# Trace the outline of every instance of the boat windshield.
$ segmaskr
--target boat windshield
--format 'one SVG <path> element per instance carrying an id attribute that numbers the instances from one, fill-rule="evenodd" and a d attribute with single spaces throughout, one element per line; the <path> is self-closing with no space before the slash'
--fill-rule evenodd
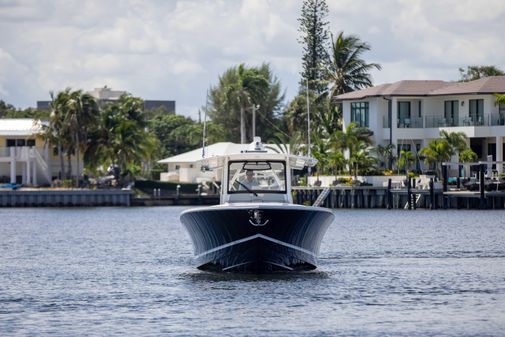
<path id="1" fill-rule="evenodd" d="M 285 162 L 281 161 L 229 161 L 228 180 L 228 193 L 286 193 L 286 171 Z"/>

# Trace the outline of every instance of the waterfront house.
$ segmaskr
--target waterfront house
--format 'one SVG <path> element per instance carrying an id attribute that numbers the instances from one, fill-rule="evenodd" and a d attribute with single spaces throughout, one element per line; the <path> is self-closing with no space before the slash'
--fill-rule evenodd
<path id="1" fill-rule="evenodd" d="M 491 155 L 494 161 L 503 161 L 505 157 L 503 144 L 505 135 L 505 105 L 497 105 L 495 93 L 505 94 L 505 76 L 492 76 L 473 81 L 460 83 L 431 80 L 406 80 L 388 84 L 384 84 L 336 96 L 336 100 L 342 103 L 343 111 L 343 127 L 352 122 L 370 129 L 375 143 L 385 145 L 391 143 L 395 145 L 398 152 L 403 149 L 416 153 L 428 144 L 431 139 L 438 138 L 441 130 L 452 132 L 463 132 L 468 138 L 469 145 L 481 160 L 486 160 Z M 502 165 L 497 165 L 497 171 L 503 171 Z"/>
<path id="2" fill-rule="evenodd" d="M 36 186 L 43 185 L 49 185 L 54 180 L 61 176 L 58 154 L 52 146 L 45 141 L 42 135 L 43 129 L 43 121 L 32 119 L 0 119 L 0 182 L 5 183 L 13 183 Z M 81 167 L 77 168 L 76 162 L 75 158 L 72 158 L 73 175 L 82 174 L 82 160 Z"/>

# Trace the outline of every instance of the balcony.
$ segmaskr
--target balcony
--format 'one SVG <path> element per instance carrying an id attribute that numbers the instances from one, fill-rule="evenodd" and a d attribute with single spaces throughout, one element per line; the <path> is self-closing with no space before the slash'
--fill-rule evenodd
<path id="1" fill-rule="evenodd" d="M 464 127 L 487 126 L 505 126 L 505 113 L 493 113 L 491 114 L 485 114 L 482 116 L 465 116 L 457 118 L 444 118 L 443 114 L 433 115 L 427 115 L 422 118 L 405 118 L 397 120 L 397 128 L 430 128 L 453 127 Z M 387 128 L 391 126 L 388 118 L 384 115 L 383 120 L 383 128 Z"/>

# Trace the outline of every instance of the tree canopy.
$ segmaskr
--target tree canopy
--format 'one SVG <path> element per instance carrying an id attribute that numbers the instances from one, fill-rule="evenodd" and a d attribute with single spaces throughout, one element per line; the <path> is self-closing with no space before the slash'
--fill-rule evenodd
<path id="1" fill-rule="evenodd" d="M 224 137 L 230 141 L 241 142 L 241 115 L 245 130 L 245 142 L 252 141 L 252 126 L 253 108 L 256 116 L 256 135 L 268 140 L 277 130 L 280 119 L 279 115 L 281 104 L 284 98 L 279 80 L 273 74 L 268 64 L 263 64 L 258 67 L 248 67 L 243 64 L 227 69 L 219 78 L 219 83 L 210 89 L 210 98 L 208 114 L 214 123 L 221 125 L 226 131 Z"/>
<path id="2" fill-rule="evenodd" d="M 326 19 L 328 12 L 328 7 L 325 0 L 305 0 L 302 5 L 301 14 L 299 20 L 299 31 L 301 35 L 298 42 L 302 44 L 303 51 L 302 60 L 302 65 L 303 69 L 301 74 L 300 87 L 305 88 L 307 80 L 309 89 L 315 91 L 318 95 L 326 91 L 326 85 L 324 79 L 324 70 L 327 60 L 328 50 L 327 52 L 329 34 L 327 27 L 329 23 Z"/>
<path id="3" fill-rule="evenodd" d="M 500 76 L 505 75 L 505 72 L 495 66 L 491 65 L 492 66 L 467 66 L 467 69 L 459 68 L 460 78 L 459 82 L 466 82 L 476 80 L 484 77 L 495 76 Z"/>

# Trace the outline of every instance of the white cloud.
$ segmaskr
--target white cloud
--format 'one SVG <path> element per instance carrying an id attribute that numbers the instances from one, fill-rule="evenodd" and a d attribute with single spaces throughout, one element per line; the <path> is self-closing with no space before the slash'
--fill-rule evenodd
<path id="1" fill-rule="evenodd" d="M 90 89 L 104 85 L 150 99 L 176 99 L 178 113 L 196 117 L 198 108 L 204 105 L 207 90 L 227 68 L 242 63 L 253 65 L 269 62 L 286 91 L 288 99 L 297 93 L 299 79 L 301 48 L 297 40 L 301 1 L 242 0 L 104 1 L 94 0 L 16 1 L 0 1 L 0 98 L 19 107 L 33 106 L 37 100 L 47 99 L 49 91 L 68 87 Z M 327 0 L 330 12 L 328 17 L 332 33 L 356 34 L 373 48 L 365 57 L 368 61 L 381 63 L 384 70 L 373 72 L 375 83 L 390 82 L 405 79 L 432 79 L 453 80 L 459 78 L 458 68 L 476 64 L 492 64 L 504 69 L 505 47 L 501 36 L 505 26 L 502 19 L 505 13 L 505 2 L 498 0 L 475 1 L 471 0 L 386 0 L 371 2 L 367 0 Z"/>

